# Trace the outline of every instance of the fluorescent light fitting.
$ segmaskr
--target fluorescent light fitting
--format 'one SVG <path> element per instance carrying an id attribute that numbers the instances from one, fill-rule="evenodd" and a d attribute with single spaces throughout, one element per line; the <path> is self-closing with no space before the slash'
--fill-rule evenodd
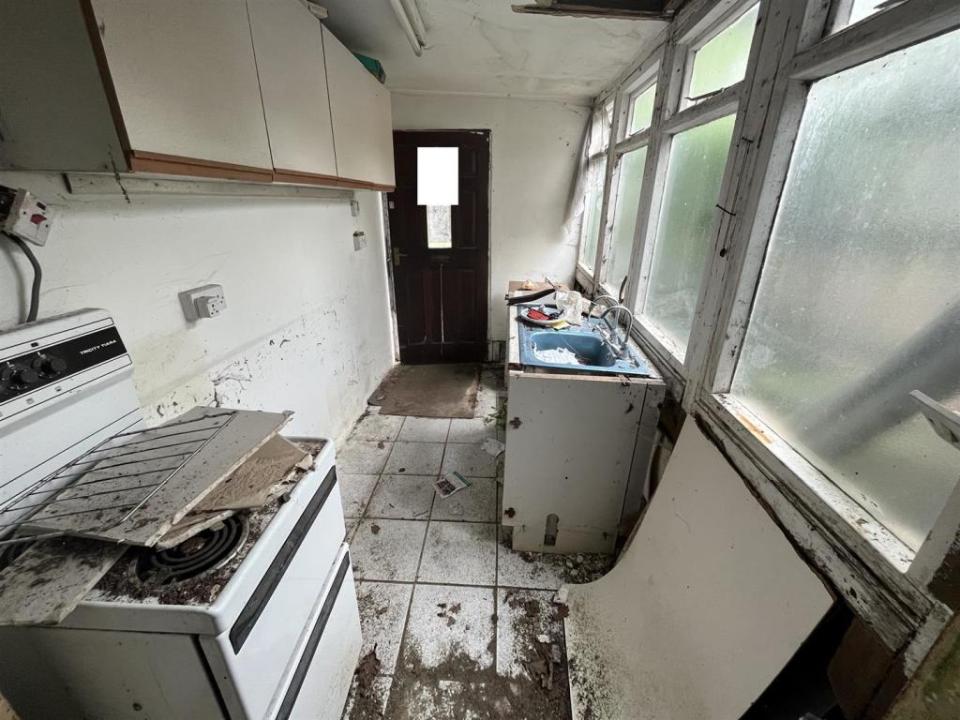
<path id="1" fill-rule="evenodd" d="M 411 20 L 401 0 L 390 0 L 390 3 L 399 23 L 405 34 L 416 56 L 421 56 L 424 46 L 418 37 Z"/>

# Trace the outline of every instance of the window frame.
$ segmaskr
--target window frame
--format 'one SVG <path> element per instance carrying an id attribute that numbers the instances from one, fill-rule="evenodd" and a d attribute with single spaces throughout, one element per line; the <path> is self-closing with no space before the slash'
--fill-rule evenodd
<path id="1" fill-rule="evenodd" d="M 647 293 L 673 139 L 679 134 L 731 114 L 737 115 L 718 200 L 719 206 L 731 183 L 733 165 L 731 161 L 742 120 L 740 109 L 744 106 L 762 35 L 763 21 L 756 26 L 744 79 L 693 105 L 682 107 L 682 99 L 689 82 L 695 48 L 703 46 L 756 4 L 756 0 L 726 0 L 676 21 L 678 26 L 666 49 L 658 80 L 658 97 L 655 103 L 653 124 L 650 129 L 653 138 L 649 148 L 635 240 L 634 255 L 624 302 L 636 314 L 635 333 L 644 346 L 650 349 L 675 386 L 682 389 L 690 375 L 686 369 L 691 339 L 681 362 L 679 347 L 657 327 L 644 321 L 642 310 L 637 310 L 638 299 Z M 715 237 L 720 218 L 716 212 L 710 236 Z"/>
<path id="2" fill-rule="evenodd" d="M 598 225 L 598 235 L 593 268 L 584 265 L 581 256 L 584 243 L 589 230 L 587 220 L 588 209 L 586 205 L 587 193 L 584 191 L 584 208 L 581 221 L 580 235 L 577 248 L 576 275 L 578 282 L 592 292 L 599 286 L 598 281 L 600 275 L 598 262 L 601 257 L 606 213 L 606 199 L 609 193 L 610 167 L 610 156 L 618 128 L 618 118 L 620 110 L 618 102 L 619 98 L 612 100 L 608 96 L 599 99 L 591 110 L 592 116 L 589 136 L 586 140 L 587 148 L 587 155 L 585 167 L 588 179 L 590 166 L 606 155 L 606 161 L 601 191 L 601 213 Z M 605 130 L 605 140 L 601 140 L 601 147 L 597 152 L 591 153 L 593 141 L 593 131 L 598 127 L 603 139 Z M 606 125 L 608 114 L 610 118 L 610 124 Z"/>
<path id="3" fill-rule="evenodd" d="M 799 550 L 891 650 L 904 653 L 904 673 L 910 677 L 960 603 L 957 576 L 960 552 L 950 545 L 960 534 L 960 486 L 928 539 L 915 554 L 756 416 L 727 394 L 749 319 L 809 87 L 814 81 L 960 28 L 960 7 L 952 0 L 905 0 L 836 31 L 835 21 L 847 0 L 806 0 L 785 4 L 762 0 L 744 80 L 696 103 L 682 108 L 691 48 L 706 42 L 755 3 L 745 0 L 694 0 L 679 12 L 655 51 L 659 65 L 652 123 L 646 130 L 615 145 L 619 150 L 647 143 L 647 156 L 624 304 L 634 310 L 639 293 L 645 293 L 672 138 L 683 131 L 736 111 L 735 126 L 711 233 L 712 250 L 707 261 L 684 361 L 680 363 L 660 336 L 638 317 L 632 336 L 662 370 L 669 389 L 722 451 Z M 623 109 L 643 64 L 621 76 L 597 100 L 619 97 Z M 594 272 L 585 286 L 600 293 L 602 233 Z M 615 160 L 610 150 L 603 208 L 608 209 Z M 620 109 L 619 121 L 625 129 L 628 113 Z"/>
<path id="4" fill-rule="evenodd" d="M 646 147 L 647 155 L 641 187 L 640 206 L 642 210 L 643 189 L 647 186 L 648 177 L 647 168 L 658 110 L 657 100 L 659 89 L 655 92 L 654 106 L 650 126 L 631 135 L 627 135 L 632 109 L 632 102 L 635 97 L 653 87 L 659 88 L 660 70 L 663 58 L 662 48 L 657 48 L 637 69 L 624 84 L 624 88 L 614 95 L 619 102 L 619 108 L 613 115 L 617 141 L 612 147 L 608 161 L 609 191 L 605 194 L 604 205 L 607 215 L 603 225 L 595 265 L 594 284 L 600 291 L 619 299 L 621 286 L 613 287 L 606 283 L 606 274 L 610 258 L 609 247 L 616 218 L 616 204 L 619 185 L 620 161 L 625 154 Z M 623 287 L 624 298 L 629 287 L 633 262 L 633 249 L 636 245 L 640 214 L 638 210 L 630 253 L 631 257 L 628 267 L 627 282 Z"/>
<path id="5" fill-rule="evenodd" d="M 942 514 L 930 537 L 916 553 L 758 417 L 729 393 L 751 314 L 809 90 L 815 81 L 960 28 L 960 11 L 939 0 L 918 13 L 918 0 L 908 0 L 830 35 L 829 13 L 815 2 L 794 18 L 794 51 L 784 56 L 782 67 L 769 62 L 757 70 L 773 81 L 772 102 L 746 121 L 745 133 L 750 136 L 755 126 L 767 121 L 774 129 L 770 144 L 737 162 L 737 174 L 753 172 L 730 210 L 733 217 L 719 231 L 716 247 L 730 252 L 714 252 L 708 280 L 703 284 L 692 339 L 695 343 L 690 364 L 692 382 L 687 387 L 683 405 L 697 414 L 711 431 L 730 441 L 734 463 L 757 487 L 777 492 L 777 514 L 804 513 L 804 521 L 795 520 L 792 535 L 813 553 L 819 545 L 834 579 L 846 572 L 848 583 L 837 583 L 850 606 L 859 609 L 889 647 L 894 648 L 909 642 L 924 644 L 920 631 L 934 617 L 943 617 L 944 607 L 928 588 L 949 552 L 943 537 L 954 538 L 960 530 L 960 510 Z M 849 582 L 851 565 L 857 565 L 856 588 Z M 803 521 L 812 526 L 804 532 Z"/>

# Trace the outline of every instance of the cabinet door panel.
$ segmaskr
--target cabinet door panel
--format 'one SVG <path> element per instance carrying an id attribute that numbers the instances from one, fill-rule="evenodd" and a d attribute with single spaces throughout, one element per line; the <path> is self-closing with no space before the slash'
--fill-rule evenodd
<path id="1" fill-rule="evenodd" d="M 211 3 L 188 0 L 90 0 L 133 154 L 139 153 L 265 169 L 272 167 L 245 0 L 217 0 Z"/>
<path id="2" fill-rule="evenodd" d="M 332 127 L 323 52 L 323 40 L 319 21 L 297 0 L 248 0 L 256 60 L 274 168 L 288 171 L 335 176 L 336 170 Z"/>
<path id="3" fill-rule="evenodd" d="M 389 91 L 373 77 L 360 63 L 328 30 L 324 29 L 324 46 L 338 173 L 341 178 L 390 187 L 395 185 L 394 172 L 391 108 Z"/>

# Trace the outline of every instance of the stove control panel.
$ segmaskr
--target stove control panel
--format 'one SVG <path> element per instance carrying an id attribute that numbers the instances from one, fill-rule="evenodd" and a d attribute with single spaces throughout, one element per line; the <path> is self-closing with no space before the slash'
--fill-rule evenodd
<path id="1" fill-rule="evenodd" d="M 112 325 L 93 330 L 89 333 L 55 341 L 48 345 L 41 339 L 29 343 L 28 348 L 21 348 L 21 353 L 0 360 L 0 404 L 58 382 L 65 378 L 126 354 L 126 350 L 116 328 Z"/>

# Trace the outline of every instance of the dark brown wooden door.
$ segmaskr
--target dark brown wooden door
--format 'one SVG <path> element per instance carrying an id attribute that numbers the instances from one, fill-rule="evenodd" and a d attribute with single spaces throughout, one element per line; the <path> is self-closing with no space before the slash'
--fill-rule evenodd
<path id="1" fill-rule="evenodd" d="M 489 223 L 489 131 L 399 131 L 394 133 L 396 190 L 388 195 L 391 246 L 401 363 L 427 363 L 483 361 L 486 354 Z M 428 207 L 417 205 L 417 147 L 459 147 L 459 204 L 449 209 L 449 243 L 445 242 L 446 218 L 444 208 L 433 209 L 430 219 L 434 230 L 430 235 L 433 247 L 428 244 Z"/>

